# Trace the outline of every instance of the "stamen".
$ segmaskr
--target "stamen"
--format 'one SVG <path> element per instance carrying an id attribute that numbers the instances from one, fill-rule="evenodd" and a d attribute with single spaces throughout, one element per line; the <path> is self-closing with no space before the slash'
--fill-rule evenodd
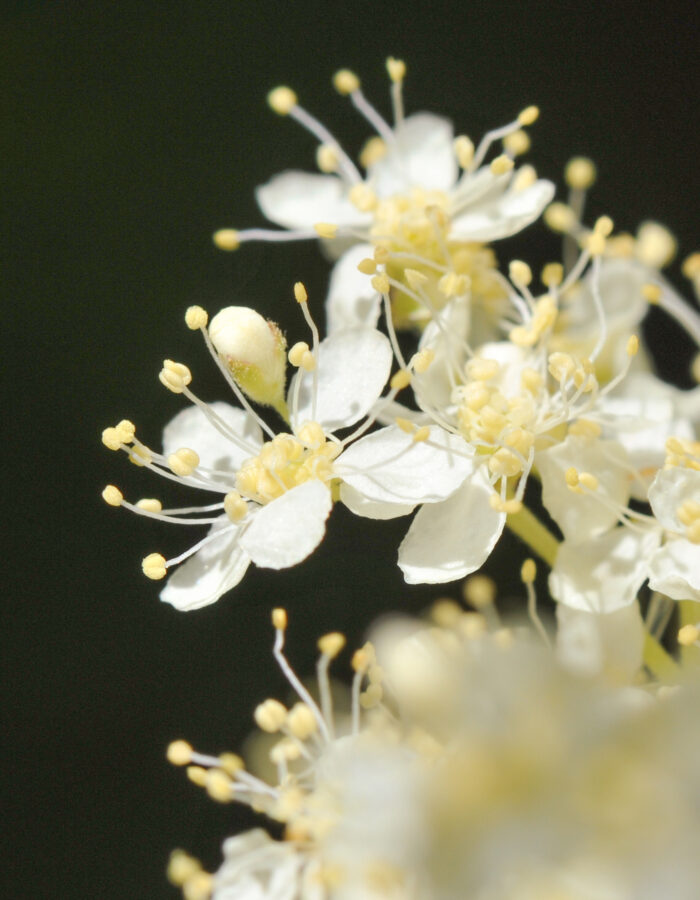
<path id="1" fill-rule="evenodd" d="M 519 130 L 522 126 L 532 124 L 538 116 L 539 112 L 536 107 L 530 107 L 522 111 L 516 120 L 506 125 L 494 130 L 487 132 L 480 142 L 475 154 L 474 158 L 469 168 L 470 173 L 474 171 L 480 167 L 493 142 L 501 139 L 514 132 Z"/>
<path id="2" fill-rule="evenodd" d="M 286 613 L 281 617 L 282 611 L 275 610 L 273 614 L 273 623 L 276 629 L 276 635 L 273 650 L 273 654 L 283 673 L 300 698 L 305 702 L 314 714 L 320 730 L 326 740 L 330 740 L 329 728 L 319 708 L 308 691 L 295 674 L 283 653 L 286 625 Z M 284 628 L 279 626 L 284 624 Z"/>
<path id="3" fill-rule="evenodd" d="M 369 102 L 364 95 L 360 87 L 350 94 L 351 101 L 355 107 L 360 113 L 377 132 L 380 137 L 388 144 L 393 145 L 396 139 L 394 132 L 385 120 Z"/>
<path id="4" fill-rule="evenodd" d="M 390 56 L 386 62 L 387 70 L 392 83 L 391 88 L 391 97 L 393 109 L 395 127 L 400 126 L 404 118 L 402 87 L 406 72 L 406 66 L 403 60 L 396 59 Z"/>
<path id="5" fill-rule="evenodd" d="M 314 360 L 318 361 L 319 345 L 320 341 L 318 329 L 312 317 L 308 308 L 308 295 L 302 282 L 296 282 L 294 286 L 294 293 L 296 301 L 300 305 L 305 319 L 312 333 L 312 352 Z M 318 396 L 318 369 L 315 365 L 312 371 L 313 382 L 312 393 L 312 408 L 311 417 L 315 422 Z"/>
<path id="6" fill-rule="evenodd" d="M 212 237 L 215 244 L 219 249 L 229 252 L 237 250 L 242 243 L 255 241 L 270 242 L 281 242 L 315 240 L 319 237 L 316 231 L 300 229 L 280 230 L 257 228 L 238 230 L 230 228 L 225 228 L 217 230 Z"/>

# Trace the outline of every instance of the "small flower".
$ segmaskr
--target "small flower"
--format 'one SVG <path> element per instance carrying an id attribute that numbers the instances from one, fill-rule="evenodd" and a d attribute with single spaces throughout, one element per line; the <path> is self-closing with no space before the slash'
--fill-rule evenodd
<path id="1" fill-rule="evenodd" d="M 700 464 L 698 469 L 680 466 L 672 466 L 659 472 L 649 490 L 649 500 L 654 514 L 666 533 L 666 541 L 653 555 L 649 561 L 649 578 L 651 587 L 676 600 L 693 600 L 700 603 Z M 700 453 L 695 457 L 700 460 Z"/>

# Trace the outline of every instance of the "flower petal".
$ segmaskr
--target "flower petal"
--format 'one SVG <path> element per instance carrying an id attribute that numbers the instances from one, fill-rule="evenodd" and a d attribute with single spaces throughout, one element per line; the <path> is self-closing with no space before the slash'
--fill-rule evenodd
<path id="1" fill-rule="evenodd" d="M 297 425 L 313 418 L 329 432 L 351 425 L 366 415 L 381 393 L 389 377 L 393 356 L 389 339 L 375 329 L 360 327 L 337 332 L 320 343 L 317 372 L 318 392 L 315 417 L 313 413 L 313 376 L 301 370 L 293 377 L 288 396 L 288 402 L 293 412 L 293 422 Z M 294 410 L 295 385 L 299 378 L 303 378 L 298 405 Z"/>
<path id="2" fill-rule="evenodd" d="M 315 224 L 325 222 L 340 225 L 367 225 L 371 220 L 369 216 L 358 211 L 348 200 L 344 182 L 338 176 L 309 173 L 289 170 L 274 176 L 270 181 L 256 189 L 257 202 L 266 218 L 278 225 L 291 229 L 312 229 Z"/>
<path id="3" fill-rule="evenodd" d="M 374 519 L 384 520 L 411 514 L 416 504 L 400 504 L 369 500 L 348 484 L 342 483 L 340 487 L 340 499 L 354 514 Z"/>
<path id="4" fill-rule="evenodd" d="M 345 328 L 360 326 L 375 327 L 379 318 L 380 306 L 380 296 L 372 286 L 370 278 L 357 269 L 358 264 L 367 257 L 372 257 L 374 248 L 368 244 L 359 244 L 346 251 L 336 264 L 332 273 L 326 303 L 326 313 L 327 333 L 331 334 Z"/>
<path id="5" fill-rule="evenodd" d="M 651 588 L 660 592 L 675 600 L 692 600 L 700 603 L 700 546 L 685 540 L 673 540 L 668 542 L 655 553 L 649 562 L 649 583 Z"/>
<path id="6" fill-rule="evenodd" d="M 348 484 L 370 501 L 404 504 L 434 503 L 444 499 L 454 492 L 473 471 L 472 448 L 461 439 L 450 434 L 437 426 L 430 426 L 430 437 L 428 441 L 414 442 L 411 435 L 402 431 L 395 425 L 374 432 L 351 445 L 335 462 L 335 471 Z"/>
<path id="7" fill-rule="evenodd" d="M 240 544 L 256 565 L 267 568 L 280 569 L 295 565 L 307 557 L 320 543 L 325 533 L 325 523 L 332 506 L 330 489 L 317 479 L 305 483 L 288 491 L 259 510 L 251 523 L 242 534 Z"/>
<path id="8" fill-rule="evenodd" d="M 447 120 L 429 113 L 422 112 L 408 117 L 395 130 L 396 139 L 393 146 L 388 146 L 387 153 L 368 170 L 369 179 L 380 198 L 402 192 L 411 187 L 420 187 L 427 190 L 449 191 L 455 183 L 458 172 L 457 164 L 453 148 L 453 125 Z"/>
<path id="9" fill-rule="evenodd" d="M 572 608 L 561 603 L 557 604 L 556 611 L 558 627 L 556 641 L 556 656 L 564 666 L 579 675 L 592 676 L 603 673 L 617 683 L 630 683 L 641 667 L 643 659 L 644 629 L 638 602 L 634 602 L 612 613 L 604 614 L 592 613 Z"/>
<path id="10" fill-rule="evenodd" d="M 220 531 L 221 536 L 204 545 L 201 549 L 176 569 L 170 576 L 160 595 L 161 600 L 170 604 L 180 611 L 191 611 L 213 603 L 241 581 L 250 563 L 250 559 L 238 543 L 241 528 L 231 523 L 227 516 L 223 516 L 210 528 L 210 535 Z"/>
<path id="11" fill-rule="evenodd" d="M 211 422 L 199 407 L 193 406 L 178 413 L 165 427 L 163 434 L 163 453 L 166 457 L 184 446 L 194 449 L 199 456 L 202 465 L 220 470 L 234 472 L 238 469 L 243 461 L 256 454 L 263 441 L 261 429 L 255 420 L 244 410 L 219 401 L 208 405 L 230 428 L 236 434 L 251 446 L 250 450 L 242 448 L 221 433 Z"/>
<path id="12" fill-rule="evenodd" d="M 554 185 L 546 180 L 539 180 L 534 184 L 523 190 L 518 191 L 510 189 L 493 201 L 478 203 L 453 220 L 450 235 L 452 240 L 485 242 L 507 237 L 515 234 L 537 219 L 554 195 Z"/>
<path id="13" fill-rule="evenodd" d="M 435 408 L 443 410 L 451 405 L 452 385 L 450 375 L 457 369 L 461 371 L 467 358 L 466 341 L 469 335 L 470 311 L 469 306 L 461 297 L 450 302 L 427 323 L 419 343 L 419 350 L 430 349 L 434 352 L 434 360 L 425 373 L 415 375 L 413 385 L 418 405 L 422 408 Z"/>
<path id="14" fill-rule="evenodd" d="M 452 495 L 441 503 L 425 505 L 418 512 L 399 549 L 399 565 L 408 583 L 441 583 L 455 580 L 479 569 L 488 557 L 503 531 L 505 515 L 492 509 L 488 498 L 493 491 L 481 468 Z"/>
<path id="15" fill-rule="evenodd" d="M 647 577 L 648 559 L 658 546 L 660 535 L 655 531 L 644 533 L 633 532 L 625 527 L 616 528 L 601 536 L 582 542 L 565 541 L 560 544 L 555 563 L 549 578 L 549 588 L 553 598 L 573 608 L 594 613 L 611 613 L 633 603 L 639 589 Z"/>
<path id="16" fill-rule="evenodd" d="M 686 500 L 700 504 L 700 471 L 679 467 L 673 467 L 659 471 L 650 488 L 648 498 L 656 518 L 666 530 L 678 532 L 685 532 L 685 526 L 680 522 L 678 514 L 679 508 Z M 697 554 L 700 560 L 700 547 Z"/>

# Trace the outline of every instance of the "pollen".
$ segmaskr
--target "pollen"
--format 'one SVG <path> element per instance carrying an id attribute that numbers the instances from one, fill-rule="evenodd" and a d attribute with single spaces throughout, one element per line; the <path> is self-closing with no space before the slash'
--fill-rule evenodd
<path id="1" fill-rule="evenodd" d="M 522 470 L 522 461 L 516 454 L 507 448 L 501 447 L 489 458 L 488 467 L 492 474 L 501 477 L 511 477 L 519 474 Z"/>
<path id="2" fill-rule="evenodd" d="M 554 262 L 546 264 L 542 270 L 541 277 L 542 284 L 549 288 L 557 287 L 563 282 L 564 271 L 561 263 Z"/>
<path id="3" fill-rule="evenodd" d="M 192 760 L 193 748 L 189 743 L 183 740 L 177 740 L 170 743 L 167 748 L 166 755 L 168 761 L 175 766 L 184 766 L 189 764 Z"/>
<path id="4" fill-rule="evenodd" d="M 468 361 L 465 367 L 465 371 L 468 377 L 481 381 L 488 381 L 497 377 L 500 372 L 500 364 L 495 360 L 476 357 Z"/>
<path id="5" fill-rule="evenodd" d="M 583 157 L 574 157 L 567 163 L 564 174 L 567 185 L 575 190 L 587 190 L 595 183 L 597 175 L 595 164 L 589 158 Z"/>
<path id="6" fill-rule="evenodd" d="M 650 221 L 642 224 L 637 232 L 636 255 L 640 261 L 651 268 L 660 269 L 669 264 L 676 254 L 677 250 L 677 241 L 670 231 L 659 223 Z"/>
<path id="7" fill-rule="evenodd" d="M 107 485 L 102 492 L 102 497 L 108 505 L 116 507 L 121 506 L 123 499 L 123 494 L 115 485 Z"/>
<path id="8" fill-rule="evenodd" d="M 298 100 L 296 93 L 287 86 L 279 86 L 269 93 L 267 98 L 269 106 L 279 115 L 288 115 L 297 104 Z"/>
<path id="9" fill-rule="evenodd" d="M 577 219 L 573 210 L 566 204 L 559 202 L 551 203 L 544 213 L 544 221 L 550 229 L 556 232 L 567 233 L 573 230 L 577 224 Z"/>
<path id="10" fill-rule="evenodd" d="M 289 351 L 288 357 L 290 364 L 296 367 L 300 367 L 305 354 L 310 352 L 309 345 L 305 342 L 296 342 Z"/>
<path id="11" fill-rule="evenodd" d="M 288 618 L 286 610 L 280 607 L 273 609 L 271 616 L 273 626 L 276 630 L 285 631 L 288 623 Z"/>
<path id="12" fill-rule="evenodd" d="M 490 171 L 497 176 L 503 175 L 512 170 L 514 166 L 513 160 L 508 156 L 504 154 L 497 157 L 490 163 Z"/>
<path id="13" fill-rule="evenodd" d="M 160 580 L 166 576 L 166 562 L 165 557 L 158 553 L 151 553 L 142 560 L 142 568 L 144 575 L 150 579 L 155 580 Z"/>
<path id="14" fill-rule="evenodd" d="M 254 712 L 254 718 L 256 723 L 261 730 L 270 733 L 275 733 L 279 731 L 285 723 L 287 715 L 287 709 L 283 704 L 274 699 L 268 699 L 257 706 Z"/>
<path id="15" fill-rule="evenodd" d="M 424 442 L 430 438 L 430 427 L 426 425 L 419 428 L 415 431 L 413 435 L 413 439 L 414 443 Z"/>
<path id="16" fill-rule="evenodd" d="M 346 638 L 342 633 L 336 632 L 332 632 L 321 637 L 317 643 L 318 648 L 323 655 L 333 659 L 341 652 L 346 642 Z"/>
<path id="17" fill-rule="evenodd" d="M 233 801 L 233 782 L 227 773 L 221 769 L 214 769 L 208 771 L 205 784 L 206 792 L 213 800 L 223 803 L 227 803 Z"/>
<path id="18" fill-rule="evenodd" d="M 353 205 L 361 212 L 371 212 L 377 207 L 378 201 L 377 195 L 368 184 L 361 182 L 354 185 L 350 190 L 348 194 L 348 198 Z"/>
<path id="19" fill-rule="evenodd" d="M 308 302 L 308 294 L 304 285 L 302 282 L 295 282 L 293 290 L 295 299 L 298 303 L 303 304 Z"/>
<path id="20" fill-rule="evenodd" d="M 191 383 L 192 379 L 191 371 L 186 365 L 166 359 L 163 363 L 163 367 L 159 374 L 159 379 L 164 386 L 174 393 L 182 393 L 185 387 Z"/>
<path id="21" fill-rule="evenodd" d="M 243 520 L 247 514 L 248 508 L 246 502 L 237 491 L 231 491 L 224 496 L 224 510 L 229 519 L 234 522 L 238 522 Z"/>
<path id="22" fill-rule="evenodd" d="M 326 239 L 333 239 L 337 236 L 338 226 L 334 224 L 320 222 L 322 223 L 317 223 L 313 226 L 319 237 Z"/>
<path id="23" fill-rule="evenodd" d="M 390 385 L 393 390 L 399 391 L 409 386 L 411 382 L 411 377 L 409 372 L 402 368 L 393 375 L 390 381 Z"/>
<path id="24" fill-rule="evenodd" d="M 575 467 L 569 467 L 565 472 L 565 480 L 568 487 L 572 488 L 578 486 L 579 482 L 579 473 Z"/>
<path id="25" fill-rule="evenodd" d="M 182 477 L 186 477 L 192 474 L 199 464 L 200 460 L 199 456 L 195 451 L 190 448 L 180 448 L 174 453 L 168 456 L 168 465 L 173 473 Z"/>
<path id="26" fill-rule="evenodd" d="M 348 69 L 340 69 L 333 77 L 333 86 L 339 94 L 346 96 L 351 94 L 360 88 L 360 80 L 356 74 Z"/>
<path id="27" fill-rule="evenodd" d="M 612 234 L 614 226 L 613 220 L 608 215 L 603 215 L 596 220 L 594 227 L 594 231 L 604 237 L 607 237 Z"/>
<path id="28" fill-rule="evenodd" d="M 591 491 L 596 491 L 599 486 L 599 482 L 596 476 L 589 472 L 581 472 L 579 475 L 579 484 Z"/>
<path id="29" fill-rule="evenodd" d="M 185 315 L 185 321 L 188 328 L 192 330 L 198 330 L 206 327 L 208 320 L 208 314 L 202 307 L 195 305 L 188 308 Z"/>
<path id="30" fill-rule="evenodd" d="M 460 167 L 465 170 L 469 169 L 473 161 L 475 150 L 474 144 L 470 138 L 464 135 L 460 135 L 454 140 L 453 147 L 456 158 Z"/>
<path id="31" fill-rule="evenodd" d="M 655 305 L 659 303 L 662 293 L 660 286 L 652 283 L 643 284 L 642 291 L 642 295 L 650 304 Z"/>
<path id="32" fill-rule="evenodd" d="M 635 335 L 631 335 L 627 341 L 626 350 L 628 357 L 634 357 L 638 353 L 639 347 L 639 338 Z"/>
<path id="33" fill-rule="evenodd" d="M 469 290 L 471 286 L 471 280 L 469 276 L 465 274 L 459 274 L 454 271 L 450 271 L 441 277 L 438 283 L 438 289 L 445 297 L 450 298 L 465 295 Z"/>
<path id="34" fill-rule="evenodd" d="M 214 243 L 221 251 L 232 252 L 238 249 L 240 245 L 240 236 L 238 230 L 231 228 L 218 229 L 213 235 L 212 239 Z"/>
<path id="35" fill-rule="evenodd" d="M 536 565 L 533 559 L 529 558 L 523 562 L 521 569 L 521 579 L 524 584 L 531 584 L 535 581 L 536 575 Z"/>
<path id="36" fill-rule="evenodd" d="M 518 156 L 527 153 L 531 145 L 531 140 L 528 134 L 523 130 L 518 130 L 505 137 L 503 141 L 503 145 L 506 152 L 512 156 Z"/>
<path id="37" fill-rule="evenodd" d="M 509 275 L 510 279 L 516 287 L 526 287 L 532 282 L 532 272 L 528 264 L 519 260 L 513 260 L 509 265 Z"/>
<path id="38" fill-rule="evenodd" d="M 377 267 L 377 263 L 374 259 L 370 258 L 365 258 L 357 265 L 357 269 L 363 274 L 368 275 L 372 275 L 376 273 Z"/>
<path id="39" fill-rule="evenodd" d="M 290 710 L 287 716 L 286 725 L 293 736 L 298 739 L 304 741 L 317 731 L 318 725 L 316 718 L 308 705 L 302 702 L 297 702 Z"/>
<path id="40" fill-rule="evenodd" d="M 338 168 L 339 157 L 336 147 L 331 144 L 320 144 L 316 152 L 316 162 L 320 171 L 328 174 L 336 172 Z"/>
<path id="41" fill-rule="evenodd" d="M 387 71 L 392 82 L 399 83 L 404 80 L 406 73 L 406 65 L 404 61 L 390 56 L 386 61 L 386 65 Z"/>
<path id="42" fill-rule="evenodd" d="M 201 871 L 201 866 L 198 860 L 192 857 L 183 850 L 177 849 L 171 852 L 167 868 L 166 875 L 171 884 L 177 887 L 181 887 L 190 879 Z"/>
<path id="43" fill-rule="evenodd" d="M 521 111 L 518 117 L 518 121 L 521 126 L 528 126 L 533 124 L 538 119 L 540 112 L 539 107 L 532 105 Z"/>
<path id="44" fill-rule="evenodd" d="M 371 282 L 372 287 L 379 293 L 384 294 L 388 294 L 390 290 L 390 284 L 388 278 L 385 273 L 380 273 L 372 277 Z"/>
<path id="45" fill-rule="evenodd" d="M 385 142 L 380 136 L 375 136 L 368 139 L 359 155 L 359 159 L 360 163 L 365 169 L 369 168 L 385 156 L 387 151 L 387 147 Z"/>
<path id="46" fill-rule="evenodd" d="M 414 354 L 411 361 L 411 365 L 414 371 L 418 374 L 424 374 L 433 362 L 435 357 L 434 349 L 426 348 Z"/>
<path id="47" fill-rule="evenodd" d="M 147 512 L 158 513 L 162 511 L 162 504 L 157 498 L 143 498 L 138 500 L 136 504 L 137 508 L 141 509 Z"/>
<path id="48" fill-rule="evenodd" d="M 687 624 L 679 629 L 677 636 L 679 644 L 686 647 L 694 645 L 700 638 L 700 631 L 696 625 L 692 624 Z"/>
<path id="49" fill-rule="evenodd" d="M 604 254 L 606 247 L 606 240 L 604 235 L 594 230 L 585 241 L 585 246 L 589 253 L 594 257 L 601 256 Z"/>

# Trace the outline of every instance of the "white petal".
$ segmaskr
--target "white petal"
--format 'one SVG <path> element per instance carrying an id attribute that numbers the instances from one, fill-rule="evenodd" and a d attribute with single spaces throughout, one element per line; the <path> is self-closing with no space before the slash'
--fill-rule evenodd
<path id="1" fill-rule="evenodd" d="M 585 540 L 612 527 L 618 519 L 617 510 L 601 502 L 598 495 L 608 498 L 617 507 L 627 505 L 630 492 L 630 483 L 627 457 L 623 447 L 618 442 L 570 436 L 551 449 L 537 453 L 536 463 L 542 479 L 543 503 L 569 541 Z M 593 474 L 599 480 L 599 486 L 595 492 L 581 494 L 571 491 L 566 483 L 565 474 L 570 467 Z"/>
<path id="2" fill-rule="evenodd" d="M 211 527 L 210 534 L 221 531 L 221 536 L 204 545 L 199 551 L 174 570 L 160 594 L 160 599 L 183 611 L 190 611 L 213 603 L 240 582 L 249 566 L 250 560 L 238 543 L 240 531 L 225 515 Z"/>
<path id="3" fill-rule="evenodd" d="M 639 533 L 620 527 L 596 538 L 582 542 L 565 541 L 560 544 L 555 563 L 549 578 L 549 588 L 553 598 L 573 608 L 594 613 L 611 613 L 633 603 L 639 589 L 647 577 L 648 559 L 658 545 L 661 536 L 656 532 Z"/>
<path id="4" fill-rule="evenodd" d="M 457 369 L 461 371 L 466 360 L 467 354 L 465 342 L 469 335 L 470 312 L 468 303 L 459 298 L 449 302 L 426 326 L 419 343 L 419 350 L 430 348 L 434 353 L 434 360 L 425 373 L 416 375 L 414 381 L 414 390 L 418 404 L 423 408 L 446 409 L 451 403 L 452 385 L 449 374 Z"/>
<path id="5" fill-rule="evenodd" d="M 649 489 L 649 500 L 655 517 L 664 528 L 671 531 L 684 532 L 685 528 L 681 523 L 678 517 L 678 510 L 684 501 L 693 501 L 700 504 L 700 471 L 679 467 L 660 470 Z M 697 552 L 700 558 L 700 547 Z"/>
<path id="6" fill-rule="evenodd" d="M 357 265 L 364 259 L 373 256 L 373 246 L 366 244 L 359 244 L 346 251 L 334 267 L 331 277 L 326 303 L 326 313 L 327 333 L 331 334 L 345 328 L 360 326 L 376 327 L 380 309 L 380 296 L 371 284 L 371 278 L 357 270 Z"/>
<path id="7" fill-rule="evenodd" d="M 369 224 L 371 218 L 357 210 L 347 198 L 347 192 L 343 181 L 338 176 L 309 173 L 298 171 L 286 171 L 273 177 L 270 181 L 256 189 L 256 199 L 264 215 L 275 224 L 291 229 L 312 229 L 316 223 L 330 223 L 340 225 L 358 225 Z"/>
<path id="8" fill-rule="evenodd" d="M 560 603 L 556 609 L 558 627 L 556 641 L 556 654 L 561 663 L 577 674 L 593 676 L 604 672 L 616 682 L 629 683 L 641 667 L 643 659 L 644 626 L 637 601 L 612 613 L 604 614 L 592 613 L 572 608 Z"/>
<path id="9" fill-rule="evenodd" d="M 545 180 L 539 180 L 530 187 L 519 191 L 509 190 L 492 202 L 477 203 L 453 220 L 450 235 L 450 239 L 464 241 L 490 241 L 507 237 L 515 234 L 537 219 L 554 196 L 554 184 Z"/>
<path id="10" fill-rule="evenodd" d="M 305 483 L 287 492 L 260 509 L 241 537 L 240 544 L 258 566 L 276 569 L 280 569 L 295 565 L 307 557 L 320 543 L 325 533 L 325 523 L 332 506 L 330 488 L 316 479 Z"/>
<path id="11" fill-rule="evenodd" d="M 361 516 L 381 520 L 390 519 L 410 514 L 415 507 L 415 503 L 409 505 L 383 502 L 370 500 L 346 483 L 342 483 L 340 487 L 340 500 L 354 513 Z"/>
<path id="12" fill-rule="evenodd" d="M 675 600 L 692 600 L 700 603 L 700 546 L 683 539 L 668 542 L 653 555 L 649 563 L 649 583 L 651 588 L 660 592 Z"/>
<path id="13" fill-rule="evenodd" d="M 292 380 L 287 401 L 293 410 L 293 419 L 296 426 L 313 418 L 329 432 L 353 424 L 366 415 L 381 393 L 389 377 L 393 356 L 389 339 L 374 328 L 353 328 L 337 332 L 320 343 L 317 372 L 318 380 L 318 393 L 315 418 L 312 413 L 313 376 L 300 370 Z M 294 415 L 293 402 L 296 380 L 303 376 L 303 382 L 299 397 L 299 405 Z"/>
<path id="14" fill-rule="evenodd" d="M 453 147 L 453 128 L 449 121 L 429 113 L 419 113 L 406 118 L 395 131 L 396 139 L 394 146 L 389 146 L 386 154 L 368 170 L 369 179 L 379 196 L 384 197 L 403 192 L 410 187 L 419 187 L 429 190 L 449 191 L 456 181 L 458 170 Z"/>
<path id="15" fill-rule="evenodd" d="M 444 499 L 454 492 L 473 471 L 472 448 L 461 439 L 450 434 L 437 426 L 430 427 L 430 441 L 418 442 L 395 426 L 389 426 L 355 442 L 335 461 L 335 471 L 344 481 L 371 501 L 404 504 L 433 503 Z"/>
<path id="16" fill-rule="evenodd" d="M 224 436 L 208 419 L 200 408 L 193 406 L 178 413 L 166 426 L 163 433 L 163 453 L 166 457 L 183 447 L 194 449 L 199 456 L 202 465 L 220 470 L 235 472 L 244 460 L 256 454 L 263 441 L 261 429 L 255 420 L 243 410 L 223 402 L 215 402 L 208 405 L 230 428 L 236 434 L 251 446 L 250 450 L 240 447 L 230 439 Z"/>
<path id="17" fill-rule="evenodd" d="M 423 506 L 418 512 L 399 549 L 399 565 L 408 583 L 442 583 L 461 578 L 479 569 L 488 557 L 503 531 L 506 516 L 491 509 L 489 497 L 493 491 L 481 470 L 477 470 L 474 477 L 465 482 L 452 496 L 442 502 Z"/>

